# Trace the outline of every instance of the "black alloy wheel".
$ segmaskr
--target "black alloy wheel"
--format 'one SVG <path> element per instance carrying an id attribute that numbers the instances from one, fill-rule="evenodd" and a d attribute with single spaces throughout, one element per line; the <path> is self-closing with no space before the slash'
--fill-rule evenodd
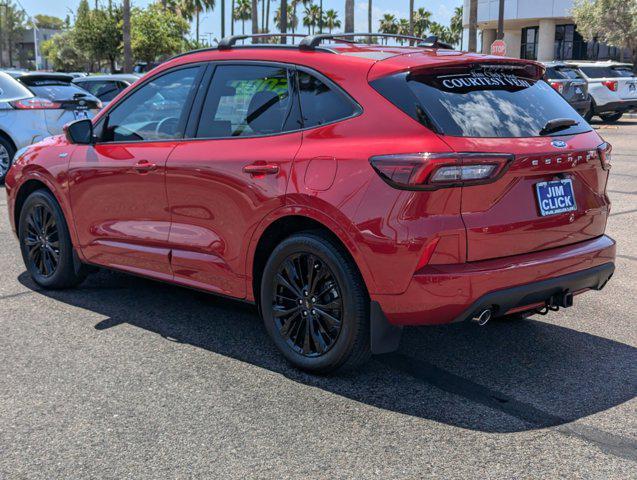
<path id="1" fill-rule="evenodd" d="M 276 328 L 291 348 L 301 355 L 311 357 L 325 354 L 335 343 L 341 330 L 343 311 L 343 303 L 338 282 L 328 266 L 311 253 L 304 252 L 291 255 L 280 265 L 275 278 L 275 288 L 273 306 L 273 313 Z"/>
<path id="2" fill-rule="evenodd" d="M 56 222 L 55 217 L 49 206 L 42 204 L 36 204 L 28 213 L 26 217 L 26 235 L 23 241 L 27 249 L 27 253 L 29 261 L 41 276 L 45 278 L 49 277 L 55 273 L 58 267 L 60 259 L 60 240 L 58 226 Z"/>
<path id="3" fill-rule="evenodd" d="M 85 278 L 87 273 L 86 268 L 73 259 L 73 247 L 66 222 L 60 206 L 53 195 L 48 190 L 36 190 L 28 196 L 22 207 L 18 224 L 18 232 L 23 260 L 28 271 L 35 282 L 42 287 L 54 289 L 65 288 L 77 285 Z"/>
<path id="4" fill-rule="evenodd" d="M 265 266 L 260 287 L 260 308 L 267 331 L 281 353 L 296 367 L 315 373 L 328 373 L 344 366 L 351 367 L 359 365 L 371 356 L 369 344 L 369 298 L 364 283 L 355 263 L 339 243 L 323 232 L 311 231 L 292 235 L 281 242 L 273 251 Z"/>

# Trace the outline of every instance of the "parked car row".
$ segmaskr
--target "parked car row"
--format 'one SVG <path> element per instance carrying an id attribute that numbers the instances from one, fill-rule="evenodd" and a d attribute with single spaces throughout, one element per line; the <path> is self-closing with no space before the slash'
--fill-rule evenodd
<path id="1" fill-rule="evenodd" d="M 613 62 L 590 62 L 576 61 L 574 62 L 545 62 L 546 72 L 545 78 L 549 84 L 565 98 L 573 108 L 589 122 L 594 116 L 598 116 L 605 122 L 614 122 L 620 119 L 627 110 L 637 109 L 637 80 L 630 64 Z"/>
<path id="2" fill-rule="evenodd" d="M 106 75 L 88 76 L 74 73 L 31 72 L 20 70 L 7 70 L 0 73 L 0 183 L 2 183 L 16 151 L 50 136 L 60 134 L 64 125 L 74 120 L 93 117 L 97 111 L 110 102 L 119 93 L 138 79 L 139 75 Z"/>

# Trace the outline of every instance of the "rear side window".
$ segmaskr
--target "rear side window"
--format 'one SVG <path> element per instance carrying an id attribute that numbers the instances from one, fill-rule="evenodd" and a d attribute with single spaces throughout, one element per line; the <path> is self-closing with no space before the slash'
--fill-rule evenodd
<path id="1" fill-rule="evenodd" d="M 567 67 L 548 67 L 546 73 L 547 78 L 552 79 L 578 79 L 582 78 L 576 69 Z"/>
<path id="2" fill-rule="evenodd" d="M 271 135 L 298 129 L 289 119 L 293 105 L 292 76 L 288 69 L 280 67 L 245 65 L 227 65 L 216 67 L 204 104 L 196 134 L 197 138 L 220 138 Z"/>
<path id="3" fill-rule="evenodd" d="M 349 98 L 343 93 L 333 86 L 328 86 L 327 83 L 312 75 L 303 71 L 299 71 L 298 76 L 300 101 L 304 127 L 309 128 L 331 123 L 348 118 L 358 113 L 359 107 Z"/>
<path id="4" fill-rule="evenodd" d="M 126 87 L 123 83 L 115 81 L 89 81 L 85 82 L 73 82 L 80 87 L 98 98 L 102 101 L 112 101 L 120 92 L 126 88 Z"/>
<path id="5" fill-rule="evenodd" d="M 433 130 L 446 135 L 466 137 L 537 137 L 550 120 L 567 118 L 576 121 L 577 125 L 558 131 L 561 136 L 589 131 L 590 127 L 564 99 L 544 81 L 537 81 L 507 73 L 488 71 L 471 71 L 446 75 L 427 75 L 403 73 L 383 78 L 372 82 L 372 86 L 390 101 L 414 118 Z"/>
<path id="6" fill-rule="evenodd" d="M 33 95 L 28 89 L 6 74 L 2 73 L 0 75 L 0 101 L 8 101 L 32 97 Z"/>

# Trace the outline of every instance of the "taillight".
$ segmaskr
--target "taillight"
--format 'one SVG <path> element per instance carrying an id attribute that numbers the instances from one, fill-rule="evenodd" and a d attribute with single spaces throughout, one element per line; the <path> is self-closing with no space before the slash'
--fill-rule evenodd
<path id="1" fill-rule="evenodd" d="M 61 103 L 53 102 L 47 99 L 35 97 L 29 98 L 17 100 L 9 102 L 11 106 L 17 109 L 27 110 L 48 109 L 57 109 L 61 108 Z"/>
<path id="2" fill-rule="evenodd" d="M 616 92 L 618 88 L 618 82 L 616 81 L 603 81 L 602 84 L 607 87 L 610 91 Z"/>
<path id="3" fill-rule="evenodd" d="M 564 84 L 560 82 L 551 82 L 550 84 L 553 89 L 554 89 L 561 94 L 563 93 Z"/>
<path id="4" fill-rule="evenodd" d="M 443 154 L 419 153 L 413 154 L 385 155 L 372 157 L 369 162 L 384 181 L 395 188 L 411 190 L 434 190 L 447 187 L 475 185 L 492 182 L 501 176 L 509 165 L 514 156 L 507 154 L 478 154 L 474 153 L 458 154 Z"/>
<path id="5" fill-rule="evenodd" d="M 608 143 L 604 143 L 597 147 L 598 153 L 601 163 L 603 170 L 610 170 L 611 166 L 611 156 L 612 146 Z"/>

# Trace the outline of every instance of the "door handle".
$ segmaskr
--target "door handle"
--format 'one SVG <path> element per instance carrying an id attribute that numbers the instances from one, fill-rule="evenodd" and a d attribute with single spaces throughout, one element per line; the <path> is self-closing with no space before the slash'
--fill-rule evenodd
<path id="1" fill-rule="evenodd" d="M 157 166 L 157 165 L 147 160 L 141 160 L 132 168 L 139 173 L 147 173 L 156 170 Z"/>
<path id="2" fill-rule="evenodd" d="M 279 171 L 279 166 L 274 164 L 260 164 L 256 163 L 254 164 L 248 165 L 243 168 L 243 172 L 253 175 L 266 175 L 277 174 Z"/>

